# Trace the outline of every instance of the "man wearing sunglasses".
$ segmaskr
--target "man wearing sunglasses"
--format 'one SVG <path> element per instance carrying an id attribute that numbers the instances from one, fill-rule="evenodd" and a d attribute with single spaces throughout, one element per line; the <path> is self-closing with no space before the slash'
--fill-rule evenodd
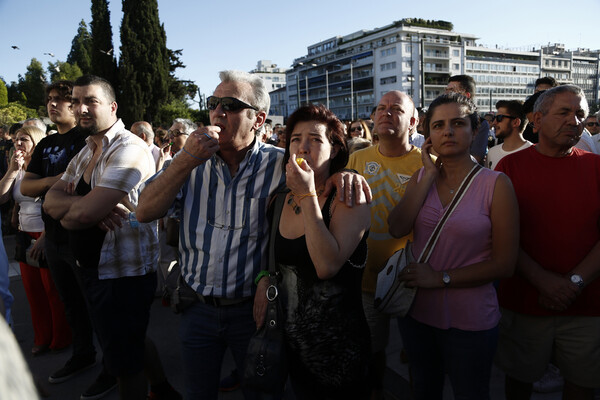
<path id="1" fill-rule="evenodd" d="M 267 209 L 271 195 L 284 186 L 285 178 L 282 166 L 284 150 L 265 144 L 256 138 L 256 132 L 265 122 L 270 104 L 269 95 L 263 80 L 254 75 L 239 71 L 222 71 L 220 75 L 221 82 L 207 101 L 211 125 L 197 129 L 189 137 L 185 145 L 169 165 L 148 181 L 141 195 L 136 214 L 139 221 L 150 221 L 162 217 L 171 207 L 179 207 L 181 211 L 180 250 L 182 279 L 190 290 L 195 291 L 197 301 L 182 311 L 180 330 L 187 399 L 217 399 L 221 365 L 225 349 L 230 349 L 239 371 L 243 371 L 243 364 L 248 343 L 265 311 L 267 301 L 264 292 L 257 292 L 253 282 L 261 270 L 266 270 L 268 233 Z M 370 194 L 365 182 L 356 174 L 348 174 L 356 178 L 337 191 L 352 204 L 351 188 L 357 189 L 361 197 L 361 187 Z M 254 393 L 244 389 L 246 399 L 254 398 Z"/>
<path id="2" fill-rule="evenodd" d="M 525 149 L 533 144 L 523 138 L 523 132 L 528 122 L 523 109 L 523 102 L 516 100 L 507 101 L 501 100 L 496 103 L 497 114 L 493 117 L 492 126 L 495 130 L 495 134 L 498 139 L 503 139 L 503 143 L 497 145 L 491 148 L 488 153 L 486 166 L 493 170 L 499 161 L 507 155 Z"/>
<path id="3" fill-rule="evenodd" d="M 588 117 L 585 122 L 585 126 L 588 131 L 592 136 L 597 134 L 600 133 L 600 124 L 597 117 L 597 114 L 593 114 L 589 116 Z"/>

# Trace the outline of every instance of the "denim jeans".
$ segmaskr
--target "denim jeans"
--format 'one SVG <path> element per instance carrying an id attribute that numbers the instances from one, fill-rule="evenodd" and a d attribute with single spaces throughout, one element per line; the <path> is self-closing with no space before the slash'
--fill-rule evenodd
<path id="1" fill-rule="evenodd" d="M 180 332 L 186 389 L 185 399 L 194 400 L 217 399 L 222 363 L 226 348 L 230 349 L 239 373 L 243 374 L 244 360 L 249 341 L 256 329 L 256 324 L 253 318 L 253 301 L 249 301 L 235 305 L 220 307 L 197 302 L 185 310 L 182 314 L 180 325 Z M 256 395 L 244 389 L 244 395 L 246 399 L 256 399 Z"/>
<path id="2" fill-rule="evenodd" d="M 442 399 L 445 374 L 449 377 L 456 400 L 485 400 L 490 398 L 489 393 L 490 375 L 498 338 L 498 327 L 482 331 L 466 331 L 453 328 L 449 329 L 439 329 L 419 322 L 410 317 L 398 318 L 399 327 L 403 342 L 409 361 L 409 367 L 411 374 L 415 399 Z"/>

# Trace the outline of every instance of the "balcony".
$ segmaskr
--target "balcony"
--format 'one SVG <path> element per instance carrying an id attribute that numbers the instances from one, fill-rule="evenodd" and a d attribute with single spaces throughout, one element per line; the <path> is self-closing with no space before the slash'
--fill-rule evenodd
<path id="1" fill-rule="evenodd" d="M 435 67 L 426 67 L 424 68 L 424 72 L 429 73 L 448 73 L 450 72 L 449 67 L 445 66 L 437 66 Z"/>
<path id="2" fill-rule="evenodd" d="M 445 53 L 429 52 L 426 51 L 424 55 L 423 56 L 424 59 L 431 59 L 444 60 L 448 60 L 449 58 L 449 53 Z"/>

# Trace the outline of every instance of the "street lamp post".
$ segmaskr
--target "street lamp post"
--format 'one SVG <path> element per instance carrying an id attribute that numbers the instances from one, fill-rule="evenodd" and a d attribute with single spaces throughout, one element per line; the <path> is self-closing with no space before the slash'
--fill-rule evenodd
<path id="1" fill-rule="evenodd" d="M 353 61 L 351 58 L 350 63 L 350 74 L 351 94 L 351 118 L 349 119 L 353 120 L 354 118 L 354 99 L 353 80 Z"/>
<path id="2" fill-rule="evenodd" d="M 318 65 L 314 63 L 307 63 L 299 62 L 296 64 L 300 67 L 301 66 L 305 66 L 305 78 L 306 100 L 306 104 L 309 104 L 308 83 L 308 71 L 309 67 L 313 67 Z M 298 67 L 297 80 L 297 90 L 298 106 L 300 106 L 300 101 L 301 103 L 300 96 L 299 77 L 301 69 L 299 68 Z"/>
<path id="3" fill-rule="evenodd" d="M 325 70 L 326 80 L 326 105 L 329 110 L 329 91 L 328 74 L 328 70 L 326 66 Z"/>

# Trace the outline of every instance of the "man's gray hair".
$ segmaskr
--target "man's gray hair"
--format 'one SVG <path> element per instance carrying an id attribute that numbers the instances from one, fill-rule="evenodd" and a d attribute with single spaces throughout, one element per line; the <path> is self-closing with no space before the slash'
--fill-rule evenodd
<path id="1" fill-rule="evenodd" d="M 189 119 L 181 118 L 178 118 L 174 119 L 173 124 L 182 124 L 184 127 L 184 133 L 189 135 L 197 129 L 197 125 Z"/>
<path id="2" fill-rule="evenodd" d="M 24 121 L 23 120 L 23 125 L 28 126 L 34 126 L 46 133 L 47 129 L 46 125 L 41 119 L 37 118 L 29 118 Z"/>
<path id="3" fill-rule="evenodd" d="M 537 100 L 534 105 L 533 112 L 542 112 L 542 115 L 546 115 L 553 103 L 556 95 L 564 93 L 572 93 L 580 97 L 583 101 L 582 107 L 584 111 L 584 119 L 586 118 L 589 112 L 589 107 L 583 91 L 579 86 L 573 85 L 562 85 L 550 89 L 543 92 Z"/>
<path id="4" fill-rule="evenodd" d="M 249 103 L 260 110 L 259 111 L 269 112 L 270 104 L 270 98 L 268 90 L 263 79 L 258 76 L 243 71 L 229 70 L 219 72 L 219 74 L 222 83 L 233 82 L 241 82 L 248 83 L 252 88 L 252 99 Z"/>

